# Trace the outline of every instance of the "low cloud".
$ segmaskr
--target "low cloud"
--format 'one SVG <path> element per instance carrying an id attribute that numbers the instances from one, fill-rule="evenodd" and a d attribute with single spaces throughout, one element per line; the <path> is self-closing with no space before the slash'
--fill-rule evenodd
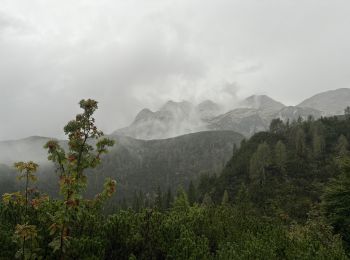
<path id="1" fill-rule="evenodd" d="M 240 98 L 255 93 L 265 93 L 287 104 L 293 104 L 317 92 L 338 87 L 349 87 L 348 68 L 350 64 L 349 37 L 344 34 L 350 21 L 349 15 L 350 3 L 340 0 L 330 1 L 288 1 L 226 0 L 212 1 L 184 0 L 176 1 L 166 0 L 136 1 L 84 0 L 71 2 L 67 0 L 47 1 L 3 0 L 0 9 L 0 88 L 1 92 L 0 115 L 3 121 L 0 131 L 0 140 L 36 135 L 62 137 L 62 127 L 78 110 L 77 103 L 82 98 L 93 97 L 101 103 L 97 116 L 98 123 L 107 133 L 130 123 L 137 112 L 146 106 L 155 111 L 169 98 L 176 101 L 187 100 L 197 103 L 207 98 L 232 106 Z"/>

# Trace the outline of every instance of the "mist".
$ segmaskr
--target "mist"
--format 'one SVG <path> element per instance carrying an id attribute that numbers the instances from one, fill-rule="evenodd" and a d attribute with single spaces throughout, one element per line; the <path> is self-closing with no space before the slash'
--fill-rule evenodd
<path id="1" fill-rule="evenodd" d="M 344 0 L 326 1 L 307 0 L 303 1 L 272 0 L 262 1 L 225 0 L 213 1 L 186 0 L 122 1 L 96 0 L 72 1 L 64 0 L 47 2 L 43 1 L 3 0 L 0 9 L 0 88 L 1 92 L 0 113 L 2 120 L 0 131 L 0 140 L 16 139 L 34 135 L 64 138 L 62 128 L 67 121 L 79 111 L 77 104 L 81 98 L 93 98 L 99 101 L 100 108 L 96 116 L 98 125 L 107 133 L 130 124 L 138 112 L 145 107 L 156 110 L 168 100 L 180 101 L 185 100 L 195 103 L 208 99 L 230 106 L 242 98 L 254 94 L 266 94 L 288 105 L 295 104 L 317 92 L 349 86 L 350 38 L 346 33 L 349 22 L 350 3 Z"/>

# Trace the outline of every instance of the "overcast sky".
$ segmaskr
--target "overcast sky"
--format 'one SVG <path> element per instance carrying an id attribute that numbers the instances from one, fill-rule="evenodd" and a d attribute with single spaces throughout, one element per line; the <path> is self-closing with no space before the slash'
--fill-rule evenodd
<path id="1" fill-rule="evenodd" d="M 251 94 L 266 94 L 286 104 L 297 104 L 305 98 L 322 91 L 350 86 L 350 1 L 344 0 L 133 0 L 0 0 L 0 140 L 36 135 L 62 137 L 62 126 L 79 111 L 77 104 L 80 99 L 90 97 L 99 101 L 100 109 L 96 116 L 99 126 L 107 133 L 130 123 L 137 112 L 144 107 L 155 109 L 168 99 L 179 101 L 185 99 L 196 102 L 209 98 L 217 101 L 229 103 Z"/>

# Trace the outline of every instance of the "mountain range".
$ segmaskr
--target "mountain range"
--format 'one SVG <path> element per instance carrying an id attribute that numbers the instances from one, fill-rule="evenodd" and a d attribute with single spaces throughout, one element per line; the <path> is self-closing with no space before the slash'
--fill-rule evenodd
<path id="1" fill-rule="evenodd" d="M 350 89 L 346 88 L 342 88 L 317 94 L 303 101 L 299 104 L 295 106 L 287 106 L 265 95 L 254 95 L 247 98 L 240 102 L 235 109 L 227 111 L 223 111 L 223 106 L 212 101 L 208 100 L 196 105 L 186 101 L 179 102 L 169 101 L 165 104 L 157 111 L 152 111 L 148 109 L 144 109 L 138 113 L 133 122 L 127 127 L 115 131 L 114 134 L 129 136 L 134 138 L 147 140 L 168 138 L 190 133 L 208 130 L 229 130 L 237 132 L 247 137 L 252 135 L 257 132 L 267 130 L 272 119 L 279 118 L 285 121 L 289 120 L 291 121 L 296 120 L 300 117 L 304 119 L 310 116 L 316 119 L 322 116 L 327 116 L 343 114 L 344 109 L 350 105 Z"/>
<path id="2" fill-rule="evenodd" d="M 296 106 L 287 106 L 265 95 L 257 95 L 249 97 L 242 101 L 237 108 L 225 112 L 222 106 L 212 101 L 207 100 L 197 105 L 185 101 L 181 102 L 169 101 L 157 111 L 153 112 L 148 109 L 143 109 L 136 117 L 132 124 L 127 127 L 114 132 L 109 137 L 116 140 L 116 144 L 105 157 L 101 167 L 90 172 L 90 187 L 87 193 L 94 194 L 102 187 L 104 178 L 109 176 L 115 178 L 118 182 L 118 198 L 129 197 L 136 191 L 153 192 L 159 185 L 164 189 L 169 187 L 187 186 L 190 180 L 196 181 L 204 173 L 211 175 L 220 173 L 231 156 L 234 145 L 238 146 L 243 139 L 252 135 L 257 132 L 266 130 L 273 118 L 280 118 L 284 120 L 295 120 L 299 117 L 306 118 L 311 115 L 315 118 L 323 116 L 342 114 L 345 107 L 350 106 L 350 89 L 338 89 L 315 95 Z M 19 140 L 5 141 L 0 141 L 0 191 L 9 191 L 15 188 L 15 172 L 11 165 L 16 161 L 25 161 L 32 160 L 40 163 L 38 186 L 43 190 L 50 193 L 57 193 L 57 179 L 53 165 L 47 162 L 47 153 L 42 147 L 50 138 L 34 136 Z M 63 147 L 67 146 L 66 140 L 59 141 Z"/>
<path id="3" fill-rule="evenodd" d="M 130 126 L 117 130 L 112 134 L 124 135 L 140 139 L 161 139 L 173 137 L 185 134 L 207 130 L 204 123 L 216 116 L 220 114 L 221 110 L 220 106 L 212 101 L 207 100 L 195 106 L 187 101 L 178 102 L 170 101 L 166 103 L 157 111 L 153 112 L 148 109 L 144 109 L 139 112 Z"/>

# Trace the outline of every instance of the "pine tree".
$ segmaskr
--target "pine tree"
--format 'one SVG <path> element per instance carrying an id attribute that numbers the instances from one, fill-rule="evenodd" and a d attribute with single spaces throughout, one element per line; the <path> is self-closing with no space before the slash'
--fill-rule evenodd
<path id="1" fill-rule="evenodd" d="M 233 156 L 238 152 L 238 148 L 235 142 L 233 145 L 233 154 L 232 152 Z"/>
<path id="2" fill-rule="evenodd" d="M 201 205 L 206 207 L 210 207 L 214 205 L 213 201 L 210 195 L 208 194 L 210 193 L 206 193 L 204 196 L 203 200 Z"/>
<path id="3" fill-rule="evenodd" d="M 181 188 L 179 188 L 178 192 L 173 204 L 173 209 L 177 211 L 186 211 L 188 210 L 190 206 L 186 192 Z"/>
<path id="4" fill-rule="evenodd" d="M 266 171 L 267 167 L 271 164 L 271 152 L 269 146 L 266 142 L 259 144 L 257 150 L 253 155 L 250 161 L 250 167 L 249 171 L 250 175 L 250 179 L 254 182 L 257 182 L 261 184 L 259 185 L 264 185 L 266 178 Z"/>
<path id="5" fill-rule="evenodd" d="M 324 153 L 325 147 L 325 141 L 323 137 L 315 132 L 313 136 L 312 142 L 313 146 L 313 153 L 316 158 L 319 158 Z"/>
<path id="6" fill-rule="evenodd" d="M 247 141 L 244 137 L 244 140 L 243 138 L 240 144 L 240 146 L 241 148 L 245 146 L 247 142 Z"/>
<path id="7" fill-rule="evenodd" d="M 140 211 L 142 206 L 141 205 L 140 197 L 139 196 L 137 192 L 135 190 L 133 197 L 132 203 L 132 207 L 134 211 L 138 212 Z"/>
<path id="8" fill-rule="evenodd" d="M 273 119 L 270 124 L 270 132 L 275 133 L 275 134 L 282 133 L 284 129 L 284 125 L 283 121 L 279 118 L 275 119 Z"/>
<path id="9" fill-rule="evenodd" d="M 283 172 L 285 171 L 286 164 L 287 158 L 286 147 L 284 143 L 280 140 L 276 143 L 275 150 L 275 162 L 279 169 Z"/>
<path id="10" fill-rule="evenodd" d="M 350 106 L 347 106 L 344 111 L 344 114 L 346 119 L 350 119 Z"/>
<path id="11" fill-rule="evenodd" d="M 155 206 L 158 210 L 162 211 L 164 207 L 163 196 L 160 186 L 158 186 L 155 200 Z"/>
<path id="12" fill-rule="evenodd" d="M 300 116 L 299 116 L 296 122 L 299 126 L 303 121 L 303 118 Z"/>
<path id="13" fill-rule="evenodd" d="M 235 199 L 235 204 L 238 209 L 238 212 L 244 216 L 248 214 L 250 212 L 252 208 L 252 204 L 250 198 L 250 194 L 246 186 L 242 183 L 238 191 L 237 195 Z"/>
<path id="14" fill-rule="evenodd" d="M 173 201 L 173 196 L 171 190 L 171 189 L 169 186 L 168 188 L 165 200 L 165 209 L 169 209 L 172 205 Z"/>
<path id="15" fill-rule="evenodd" d="M 147 199 L 145 195 L 142 191 L 143 190 L 139 190 L 138 195 L 140 206 L 139 210 L 143 209 L 147 203 Z"/>
<path id="16" fill-rule="evenodd" d="M 192 181 L 191 180 L 189 185 L 188 192 L 188 199 L 191 206 L 197 201 L 197 194 L 196 189 Z"/>
<path id="17" fill-rule="evenodd" d="M 339 157 L 344 157 L 349 155 L 349 151 L 348 149 L 349 145 L 347 139 L 344 135 L 341 135 L 338 139 L 337 145 L 336 148 L 337 153 Z"/>
<path id="18" fill-rule="evenodd" d="M 225 190 L 223 195 L 221 204 L 224 206 L 229 204 L 229 196 L 227 190 Z"/>
<path id="19" fill-rule="evenodd" d="M 307 122 L 310 123 L 314 122 L 315 119 L 314 119 L 313 115 L 308 115 L 307 118 Z"/>
<path id="20" fill-rule="evenodd" d="M 305 138 L 305 134 L 303 130 L 304 129 L 299 128 L 298 129 L 295 136 L 295 144 L 296 152 L 299 157 L 304 157 L 306 154 L 306 147 Z"/>

